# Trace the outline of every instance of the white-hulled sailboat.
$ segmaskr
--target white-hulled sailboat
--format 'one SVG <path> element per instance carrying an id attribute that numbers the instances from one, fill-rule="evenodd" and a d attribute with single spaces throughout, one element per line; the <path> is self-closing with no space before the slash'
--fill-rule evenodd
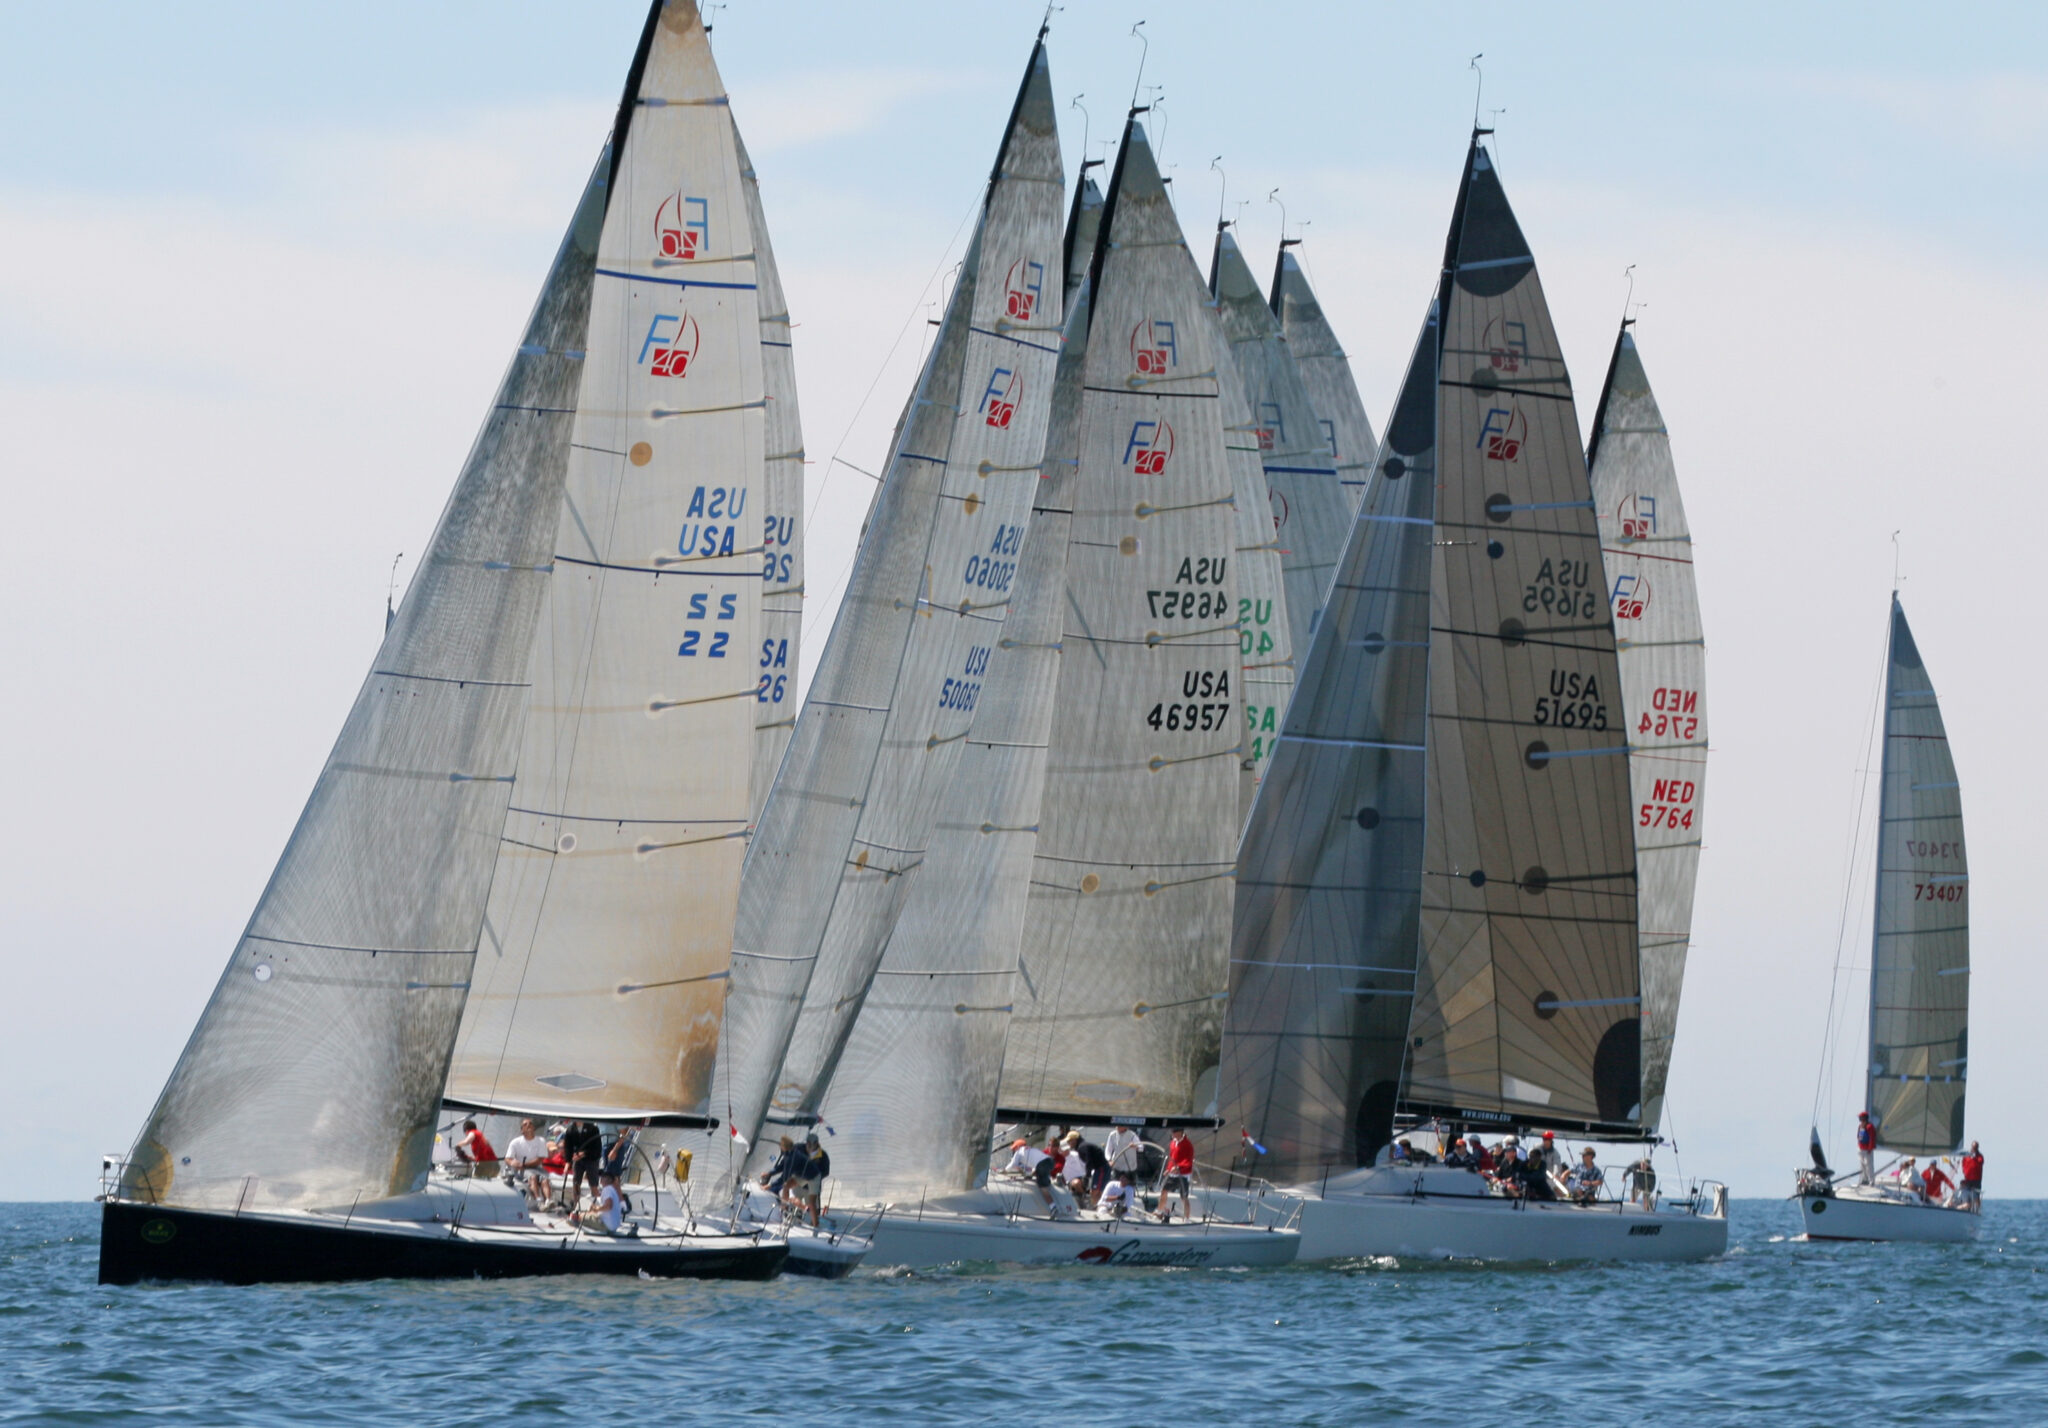
<path id="1" fill-rule="evenodd" d="M 490 1179 L 439 1179 L 429 1167 L 443 1096 L 495 1108 L 701 1119 L 722 978 L 746 812 L 761 574 L 762 391 L 751 257 L 733 128 L 694 2 L 653 4 L 613 129 L 486 423 L 297 828 L 175 1070 L 104 1200 L 100 1278 L 265 1280 L 585 1273 L 767 1277 L 780 1269 L 787 1247 L 760 1237 L 694 1234 L 650 1205 L 618 1236 L 535 1216 L 519 1192 Z M 549 1003 L 549 1035 L 524 1038 L 518 1059 L 486 1046 L 516 1022 L 518 997 L 485 997 L 464 1021 L 487 960 L 517 958 L 546 978 L 562 969 L 556 946 L 600 931 L 621 962 L 605 988 L 573 987 Z M 501 886 L 514 848 L 566 885 L 552 897 Z"/>
<path id="2" fill-rule="evenodd" d="M 1965 1147 L 1965 1102 L 1968 1062 L 1968 874 L 1959 784 L 1933 684 L 1894 592 L 1886 664 L 1869 1006 L 1866 1108 L 1875 1129 L 1876 1148 L 1908 1156 L 1956 1156 Z M 1800 1172 L 1797 1192 L 1808 1239 L 1962 1242 L 1976 1237 L 1978 1205 L 1948 1207 L 1929 1200 L 1916 1185 L 1875 1175 L 1853 1181 L 1828 1169 L 1817 1126 L 1811 1138 L 1812 1168 Z"/>
<path id="3" fill-rule="evenodd" d="M 1240 887 L 1220 1101 L 1228 1138 L 1218 1156 L 1284 1189 L 1212 1187 L 1208 1201 L 1226 1214 L 1268 1207 L 1300 1219 L 1304 1259 L 1390 1254 L 1524 1260 L 1705 1257 L 1726 1244 L 1725 1194 L 1717 1187 L 1677 1205 L 1510 1200 L 1467 1169 L 1389 1163 L 1396 1115 L 1478 1130 L 1548 1129 L 1592 1139 L 1642 1139 L 1635 829 L 1622 677 L 1600 562 L 1600 536 L 1565 370 L 1530 254 L 1485 148 L 1474 135 L 1447 246 L 1444 272 L 1240 854 Z M 1246 1166 L 1239 1143 L 1265 1148 Z"/>
<path id="4" fill-rule="evenodd" d="M 1229 360 L 1141 128 L 1132 120 L 1102 207 L 1088 275 L 1071 297 L 1044 468 L 1010 615 L 962 768 L 823 1107 L 838 1130 L 842 1202 L 883 1208 L 871 1262 L 916 1265 L 964 1261 L 1113 1266 L 1277 1264 L 1293 1259 L 1298 1237 L 1286 1230 L 1211 1221 L 1167 1224 L 1084 1211 L 1057 1190 L 1052 1214 L 1031 1184 L 990 1175 L 991 1129 L 1001 1121 L 1201 1122 L 1214 1052 L 1241 746 L 1231 689 L 1242 670 L 1231 578 L 1240 537 L 1217 365 Z M 1070 252 L 1094 220 L 1083 184 L 1069 238 Z"/>

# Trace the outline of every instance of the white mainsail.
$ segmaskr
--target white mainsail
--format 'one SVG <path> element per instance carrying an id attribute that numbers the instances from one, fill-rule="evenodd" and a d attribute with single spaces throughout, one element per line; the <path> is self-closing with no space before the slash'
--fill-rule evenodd
<path id="1" fill-rule="evenodd" d="M 1284 1185 L 1369 1163 L 1390 1135 L 1411 1007 L 1421 902 L 1436 430 L 1437 326 L 1433 309 L 1415 349 L 1371 486 L 1351 532 L 1240 852 L 1231 977 L 1219 1087 L 1224 1139 L 1217 1159 L 1228 1162 L 1240 1127 L 1266 1148 L 1258 1173 Z"/>
<path id="2" fill-rule="evenodd" d="M 1216 1065 L 1226 970 L 1242 741 L 1236 698 L 1242 675 L 1235 602 L 1237 525 L 1216 371 L 1229 354 L 1141 127 L 1131 120 L 1111 179 L 1093 265 L 1057 701 L 999 1105 L 1016 1116 L 1109 1114 L 1183 1116 L 1195 1108 L 1200 1080 Z"/>
<path id="3" fill-rule="evenodd" d="M 755 717 L 756 731 L 751 768 L 750 817 L 759 817 L 793 731 L 805 578 L 803 536 L 805 457 L 793 355 L 792 324 L 769 237 L 755 170 L 736 128 L 735 139 L 751 228 L 759 317 L 765 407 L 766 473 L 763 488 L 763 587 Z"/>
<path id="4" fill-rule="evenodd" d="M 1965 1144 L 1965 1099 L 1968 1065 L 1968 873 L 1959 784 L 1934 688 L 1895 593 L 1892 604 L 1887 670 L 1870 1003 L 1868 1104 L 1883 1147 L 1909 1154 L 1950 1154 Z"/>
<path id="5" fill-rule="evenodd" d="M 726 95 L 693 3 L 667 4 L 654 28 L 606 215 L 549 594 L 529 661 L 530 707 L 471 994 L 447 1085 L 453 1104 L 611 1119 L 703 1116 L 718 1037 L 749 802 L 760 625 L 765 403 L 752 221 Z"/>
<path id="6" fill-rule="evenodd" d="M 1429 747 L 1421 947 L 1404 1100 L 1417 1112 L 1494 1114 L 1593 1133 L 1632 1134 L 1640 1113 L 1640 1021 L 1633 809 L 1613 622 L 1602 585 L 1599 534 L 1567 372 L 1530 253 L 1487 152 L 1474 138 L 1447 246 L 1439 309 L 1442 327 L 1437 399 L 1439 481 L 1432 572 Z"/>
<path id="7" fill-rule="evenodd" d="M 1642 1123 L 1653 1131 L 1661 1119 L 1689 940 L 1702 833 L 1708 735 L 1704 642 L 1689 533 L 1667 432 L 1627 322 L 1619 333 L 1596 415 L 1587 460 L 1602 543 L 1605 589 L 1617 635 L 1622 705 L 1628 737 L 1638 871 L 1637 890 L 1642 991 Z"/>
<path id="8" fill-rule="evenodd" d="M 767 1115 L 813 1114 L 872 976 L 978 705 L 1007 608 L 1042 452 L 1059 336 L 1058 288 L 1062 175 L 1047 63 L 1041 41 L 1021 83 L 974 237 L 867 527 L 852 580 L 748 859 L 741 897 L 726 1094 L 734 1127 L 751 1138 Z"/>
<path id="9" fill-rule="evenodd" d="M 1326 449 L 1353 510 L 1361 503 L 1378 446 L 1345 354 L 1289 247 L 1300 240 L 1283 240 L 1276 264 L 1271 301 L 1308 398 L 1326 440 Z"/>

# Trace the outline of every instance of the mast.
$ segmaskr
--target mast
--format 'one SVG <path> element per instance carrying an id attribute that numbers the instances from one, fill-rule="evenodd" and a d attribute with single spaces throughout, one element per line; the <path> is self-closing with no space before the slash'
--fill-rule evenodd
<path id="1" fill-rule="evenodd" d="M 1207 1113 L 1206 1080 L 1216 1061 L 1225 980 L 1242 743 L 1236 700 L 1241 678 L 1235 584 L 1237 529 L 1217 375 L 1227 350 L 1136 114 L 1127 123 L 1090 267 L 1090 313 L 1058 691 L 1009 1041 L 1004 1058 L 998 1116 L 1027 1119 L 1109 1115 L 1180 1118 Z"/>
<path id="2" fill-rule="evenodd" d="M 1439 485 L 1432 570 L 1429 748 L 1421 945 L 1403 1099 L 1411 1112 L 1624 1137 L 1641 1135 L 1641 1032 L 1633 814 L 1613 622 L 1603 591 L 1599 536 L 1568 377 L 1530 253 L 1478 131 L 1474 135 L 1447 244 L 1439 304 L 1443 328 L 1437 386 Z"/>
<path id="3" fill-rule="evenodd" d="M 1936 695 L 1895 591 L 1890 612 L 1873 926 L 1867 1102 L 1884 1147 L 1906 1154 L 1944 1154 L 1958 1149 L 1964 1140 L 1968 1054 L 1968 874 L 1959 785 Z"/>
<path id="4" fill-rule="evenodd" d="M 513 1113 L 703 1124 L 731 953 L 730 933 L 748 824 L 761 623 L 766 407 L 752 214 L 727 99 L 694 3 L 659 8 L 600 240 L 593 305 L 547 597 L 528 661 L 529 711 L 488 905 L 483 948 L 447 1084 L 450 1104 Z"/>
<path id="5" fill-rule="evenodd" d="M 1035 46 L 1017 94 L 974 236 L 870 517 L 852 580 L 749 855 L 742 889 L 727 1065 L 734 1127 L 751 1139 L 765 1119 L 812 1120 L 932 833 L 932 820 L 978 711 L 992 650 L 1002 631 L 1039 467 L 1058 347 L 1058 257 L 1062 178 L 1047 62 L 1042 41 Z"/>
<path id="6" fill-rule="evenodd" d="M 1704 639 L 1694 575 L 1692 544 L 1665 424 L 1648 380 L 1628 320 L 1619 330 L 1596 412 L 1587 459 L 1601 535 L 1605 591 L 1617 633 L 1617 656 L 1628 739 L 1638 865 L 1638 903 L 1643 1012 L 1643 1126 L 1653 1132 L 1659 1124 L 1674 1043 L 1703 831 L 1708 732 Z"/>

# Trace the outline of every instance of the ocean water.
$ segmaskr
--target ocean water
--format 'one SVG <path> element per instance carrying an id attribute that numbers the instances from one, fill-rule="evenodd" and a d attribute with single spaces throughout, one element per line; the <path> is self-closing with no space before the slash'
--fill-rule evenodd
<path id="1" fill-rule="evenodd" d="M 962 1271 L 736 1285 L 594 1279 L 313 1286 L 100 1288 L 95 1282 L 98 1207 L 88 1204 L 0 1204 L 0 1421 L 60 1424 L 666 1424 L 755 1420 L 784 1423 L 1279 1424 L 1655 1424 L 2048 1423 L 2048 1202 L 1991 1202 L 1973 1247 L 1802 1244 L 1792 1203 L 1736 1201 L 1729 1254 L 1699 1265 L 1488 1267 L 1398 1262 L 1262 1271 Z"/>

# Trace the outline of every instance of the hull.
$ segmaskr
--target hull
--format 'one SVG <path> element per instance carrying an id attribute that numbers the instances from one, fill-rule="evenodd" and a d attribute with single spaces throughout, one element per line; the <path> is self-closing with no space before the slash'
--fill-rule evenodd
<path id="1" fill-rule="evenodd" d="M 1044 1266 L 1223 1268 L 1280 1266 L 1295 1261 L 1302 1236 L 1279 1226 L 1202 1221 L 1164 1225 L 1136 1218 L 1119 1221 L 1085 1214 L 1054 1220 L 1008 1196 L 969 1195 L 916 1207 L 891 1207 L 872 1225 L 869 1265 L 923 1268 L 955 1263 L 991 1263 Z"/>
<path id="2" fill-rule="evenodd" d="M 780 1209 L 773 1197 L 755 1190 L 735 1214 L 697 1214 L 696 1224 L 723 1233 L 758 1234 L 787 1242 L 790 1254 L 782 1269 L 785 1274 L 837 1280 L 850 1274 L 868 1255 L 872 1245 L 861 1226 L 859 1232 L 827 1225 L 817 1230 L 807 1225 L 784 1226 L 779 1223 Z"/>
<path id="3" fill-rule="evenodd" d="M 1702 1201 L 1653 1208 L 1609 1202 L 1586 1206 L 1557 1202 L 1530 1203 L 1471 1191 L 1477 1178 L 1462 1171 L 1362 1172 L 1323 1187 L 1255 1192 L 1207 1192 L 1202 1203 L 1225 1218 L 1291 1219 L 1300 1226 L 1302 1262 L 1363 1258 L 1466 1259 L 1508 1263 L 1595 1260 L 1630 1261 L 1696 1261 L 1725 1253 L 1728 1237 L 1725 1190 L 1712 1185 Z"/>
<path id="4" fill-rule="evenodd" d="M 188 1280 L 241 1284 L 413 1278 L 499 1278 L 575 1274 L 767 1280 L 781 1271 L 789 1252 L 783 1241 L 751 1236 L 647 1235 L 633 1239 L 571 1234 L 521 1226 L 459 1226 L 445 1223 L 336 1218 L 311 1214 L 229 1214 L 110 1200 L 103 1202 L 99 1283 L 132 1284 L 148 1280 Z"/>
<path id="5" fill-rule="evenodd" d="M 1807 1239 L 1950 1243 L 1967 1242 L 1976 1237 L 1980 1215 L 1969 1211 L 1931 1205 L 1899 1193 L 1888 1193 L 1875 1187 L 1843 1187 L 1828 1195 L 1801 1195 L 1801 1212 Z"/>

